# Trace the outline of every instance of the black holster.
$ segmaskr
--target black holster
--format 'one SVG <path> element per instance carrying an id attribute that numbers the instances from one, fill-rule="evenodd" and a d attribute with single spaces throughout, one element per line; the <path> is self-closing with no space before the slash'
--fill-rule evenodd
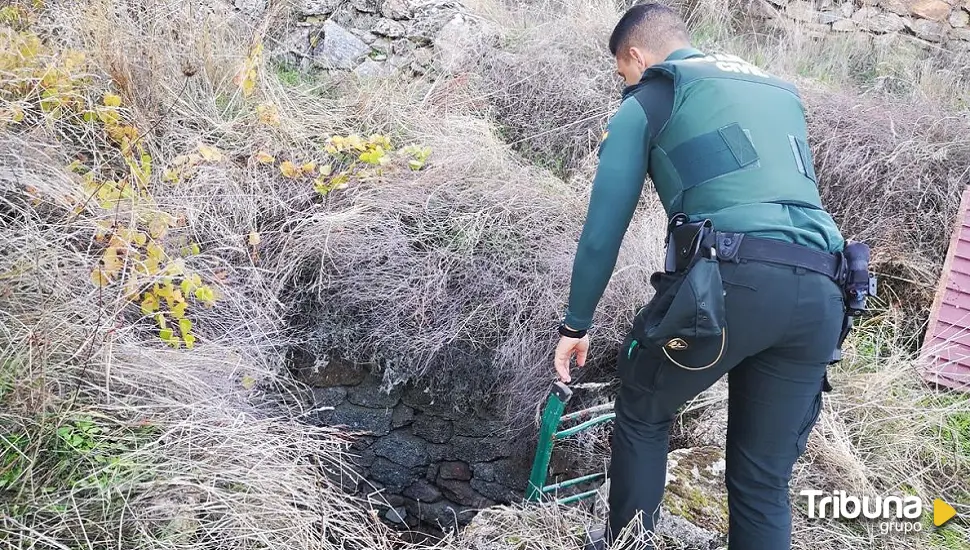
<path id="1" fill-rule="evenodd" d="M 838 254 L 840 258 L 840 268 L 837 282 L 842 290 L 845 303 L 845 315 L 838 343 L 829 364 L 840 362 L 842 355 L 841 350 L 844 342 L 853 327 L 854 318 L 864 315 L 867 311 L 867 296 L 876 296 L 876 277 L 869 271 L 870 253 L 869 248 L 866 244 L 859 242 L 850 242 L 845 246 L 843 251 Z"/>
<path id="2" fill-rule="evenodd" d="M 690 222 L 686 215 L 678 213 L 672 217 L 668 224 L 667 235 L 665 240 L 666 248 L 665 271 L 669 273 L 679 273 L 689 268 L 698 256 L 709 258 L 713 257 L 711 250 L 715 244 L 715 232 L 712 222 L 708 219 Z"/>

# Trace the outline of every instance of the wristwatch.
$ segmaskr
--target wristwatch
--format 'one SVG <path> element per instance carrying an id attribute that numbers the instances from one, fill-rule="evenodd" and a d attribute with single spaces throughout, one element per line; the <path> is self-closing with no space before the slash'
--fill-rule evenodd
<path id="1" fill-rule="evenodd" d="M 577 339 L 582 338 L 587 335 L 588 330 L 574 330 L 567 327 L 565 323 L 561 323 L 558 328 L 558 332 L 563 336 Z"/>

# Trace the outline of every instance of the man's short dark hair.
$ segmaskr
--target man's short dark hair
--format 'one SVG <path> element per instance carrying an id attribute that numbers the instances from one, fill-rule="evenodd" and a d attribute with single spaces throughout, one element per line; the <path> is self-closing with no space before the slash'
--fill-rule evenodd
<path id="1" fill-rule="evenodd" d="M 615 56 L 619 50 L 624 52 L 630 47 L 641 47 L 653 52 L 661 52 L 673 44 L 689 43 L 689 35 L 686 25 L 681 17 L 672 9 L 664 4 L 656 3 L 643 3 L 632 7 L 621 17 L 614 29 L 609 42 L 610 53 Z"/>

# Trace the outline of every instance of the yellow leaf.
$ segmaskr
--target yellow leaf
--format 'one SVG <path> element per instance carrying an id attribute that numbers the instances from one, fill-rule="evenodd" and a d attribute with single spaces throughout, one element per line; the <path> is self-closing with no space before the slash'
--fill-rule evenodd
<path id="1" fill-rule="evenodd" d="M 198 147 L 200 153 L 203 159 L 207 161 L 218 162 L 224 160 L 224 156 L 221 151 L 214 147 L 204 144 L 200 144 Z"/>
<path id="2" fill-rule="evenodd" d="M 256 380 L 252 377 L 248 375 L 244 375 L 241 382 L 243 387 L 248 390 L 252 389 L 255 386 Z"/>
<path id="3" fill-rule="evenodd" d="M 174 287 L 170 284 L 160 285 L 155 284 L 155 293 L 158 297 L 167 299 L 171 299 L 174 291 Z"/>
<path id="4" fill-rule="evenodd" d="M 249 233 L 248 241 L 249 245 L 254 246 L 258 245 L 260 242 L 260 237 L 258 233 L 254 231 L 253 231 Z"/>
<path id="5" fill-rule="evenodd" d="M 196 338 L 193 334 L 184 334 L 183 339 L 185 344 L 188 349 L 193 349 Z"/>
<path id="6" fill-rule="evenodd" d="M 182 301 L 177 304 L 171 308 L 171 313 L 173 317 L 180 320 L 184 318 L 188 306 L 187 302 Z"/>
<path id="7" fill-rule="evenodd" d="M 261 164 L 270 164 L 276 161 L 275 157 L 263 151 L 258 151 L 254 157 L 257 162 Z"/>
<path id="8" fill-rule="evenodd" d="M 200 250 L 200 246 L 196 243 L 192 243 L 190 247 L 191 250 L 193 255 L 199 255 L 201 251 Z"/>
<path id="9" fill-rule="evenodd" d="M 190 319 L 184 318 L 180 318 L 178 323 L 181 334 L 184 336 L 190 333 L 192 328 L 192 323 Z"/>
<path id="10" fill-rule="evenodd" d="M 146 249 L 146 252 L 149 258 L 157 261 L 161 261 L 164 257 L 164 253 L 163 249 L 159 246 L 154 242 L 149 243 Z"/>
<path id="11" fill-rule="evenodd" d="M 197 288 L 194 294 L 197 299 L 202 302 L 205 307 L 210 307 L 213 303 L 215 298 L 213 290 L 207 286 L 202 286 Z"/>
<path id="12" fill-rule="evenodd" d="M 159 304 L 158 298 L 152 293 L 146 292 L 141 303 L 141 310 L 144 315 L 149 315 L 154 312 L 158 310 Z"/>
<path id="13" fill-rule="evenodd" d="M 160 312 L 155 315 L 156 324 L 157 323 L 160 328 L 165 329 L 167 326 L 164 315 Z"/>
<path id="14" fill-rule="evenodd" d="M 310 174 L 314 172 L 316 168 L 316 163 L 312 161 L 304 163 L 301 168 L 302 172 L 306 174 Z"/>
<path id="15" fill-rule="evenodd" d="M 271 103 L 265 103 L 257 106 L 257 112 L 260 122 L 273 126 L 278 125 L 280 121 L 277 106 Z"/>
<path id="16" fill-rule="evenodd" d="M 329 164 L 322 166 L 319 169 L 319 173 L 323 176 L 329 176 L 332 172 L 332 166 Z"/>
<path id="17" fill-rule="evenodd" d="M 110 280 L 104 273 L 102 269 L 99 267 L 94 269 L 91 273 L 91 280 L 94 285 L 98 287 L 104 287 L 110 284 Z"/>
<path id="18" fill-rule="evenodd" d="M 300 174 L 300 170 L 295 164 L 290 161 L 284 161 L 279 168 L 281 172 L 285 177 L 293 179 L 297 178 Z"/>
<path id="19" fill-rule="evenodd" d="M 149 232 L 153 239 L 160 239 L 166 234 L 169 228 L 168 220 L 162 216 L 155 216 L 149 223 Z"/>
<path id="20" fill-rule="evenodd" d="M 111 247 L 106 249 L 102 257 L 101 264 L 102 262 L 102 268 L 106 274 L 111 275 L 117 274 L 122 266 L 122 261 L 119 254 L 119 250 L 115 247 Z"/>
<path id="21" fill-rule="evenodd" d="M 366 147 L 363 141 L 359 135 L 355 134 L 351 134 L 346 140 L 347 145 L 360 151 L 365 151 Z"/>
<path id="22" fill-rule="evenodd" d="M 180 290 L 174 289 L 170 295 L 166 299 L 167 304 L 170 310 L 174 309 L 176 305 L 180 304 L 185 302 Z"/>
<path id="23" fill-rule="evenodd" d="M 121 97 L 115 94 L 109 93 L 104 96 L 103 101 L 103 105 L 110 107 L 119 107 L 121 104 Z"/>
<path id="24" fill-rule="evenodd" d="M 242 86 L 244 97 L 248 97 L 251 96 L 255 89 L 256 82 L 257 76 L 257 72 L 255 68 L 251 68 L 247 73 Z"/>

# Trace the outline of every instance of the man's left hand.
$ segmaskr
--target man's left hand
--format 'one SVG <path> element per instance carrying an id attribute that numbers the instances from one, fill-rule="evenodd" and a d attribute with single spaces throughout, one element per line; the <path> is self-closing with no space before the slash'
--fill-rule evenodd
<path id="1" fill-rule="evenodd" d="M 589 347 L 589 336 L 585 335 L 579 339 L 562 336 L 556 348 L 555 355 L 555 367 L 560 380 L 566 383 L 571 381 L 569 370 L 572 357 L 575 353 L 577 365 L 581 367 L 585 365 L 587 355 Z"/>

